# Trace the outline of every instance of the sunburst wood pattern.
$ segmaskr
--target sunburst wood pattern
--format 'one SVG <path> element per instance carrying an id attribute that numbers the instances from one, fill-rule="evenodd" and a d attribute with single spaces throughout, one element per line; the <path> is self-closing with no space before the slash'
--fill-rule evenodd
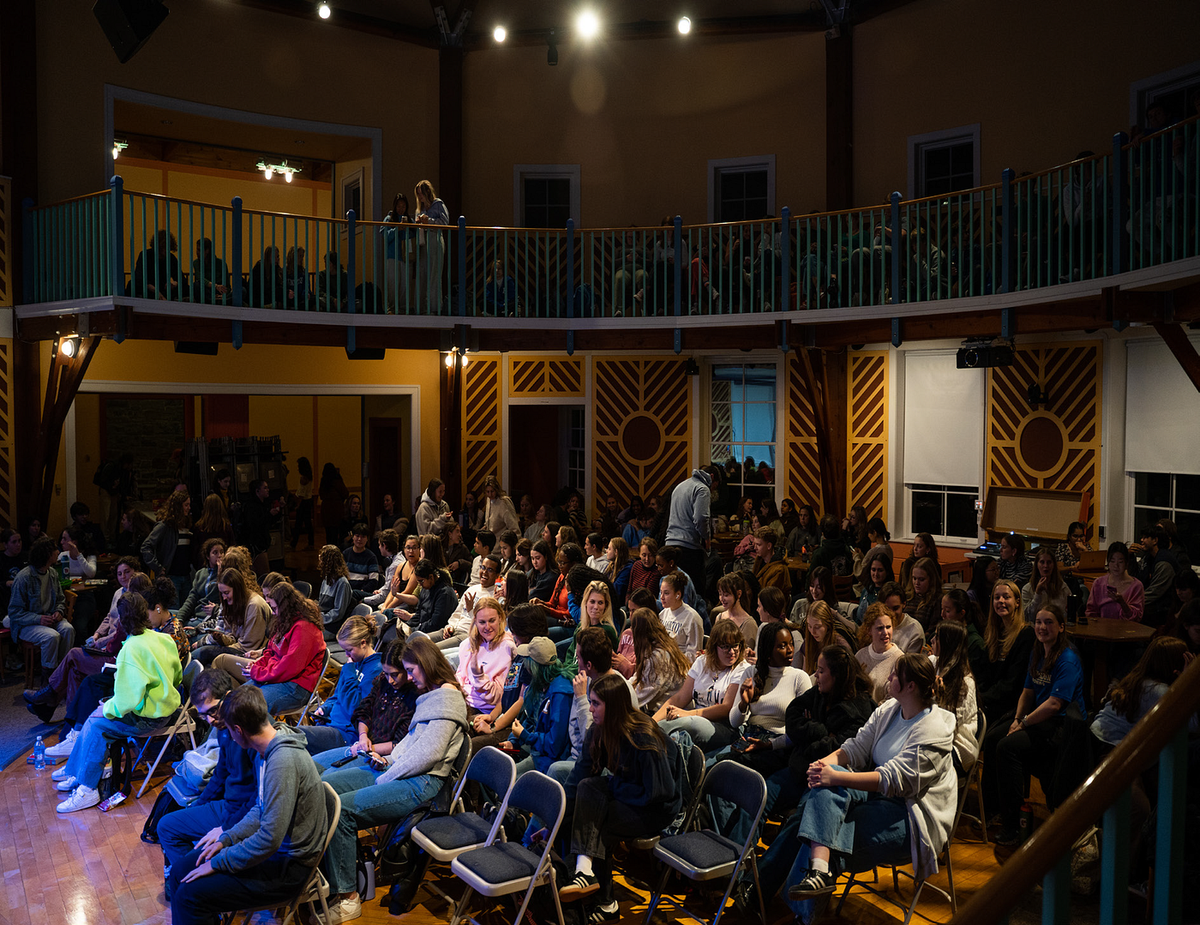
<path id="1" fill-rule="evenodd" d="M 886 351 L 857 351 L 850 354 L 848 361 L 847 407 L 847 455 L 848 469 L 846 506 L 862 505 L 869 517 L 886 517 L 888 498 L 888 475 L 887 448 L 889 403 L 888 386 L 888 355 Z"/>
<path id="2" fill-rule="evenodd" d="M 813 505 L 819 510 L 821 506 L 821 484 L 819 460 L 816 436 L 816 417 L 811 398 L 805 384 L 801 364 L 794 351 L 790 354 L 787 366 L 787 445 L 788 485 L 789 495 L 797 505 L 808 503 Z"/>
<path id="3" fill-rule="evenodd" d="M 692 427 L 692 391 L 684 360 L 673 358 L 598 358 L 594 360 L 594 381 L 605 384 L 604 389 L 594 389 L 592 398 L 595 426 L 592 466 L 596 481 L 596 497 L 603 498 L 613 494 L 624 500 L 637 493 L 642 496 L 668 491 L 688 474 Z"/>
<path id="4" fill-rule="evenodd" d="M 502 432 L 502 410 L 500 404 L 500 357 L 473 357 L 468 366 L 462 370 L 462 468 L 464 489 L 476 490 L 487 475 L 500 475 L 500 452 Z"/>
<path id="5" fill-rule="evenodd" d="M 988 380 L 987 421 L 987 487 L 1039 488 L 1055 490 L 1091 492 L 1093 498 L 1089 512 L 1089 535 L 1095 519 L 1095 497 L 1101 482 L 1101 430 L 1103 345 L 1097 342 L 1022 345 L 1016 351 L 1013 366 L 990 369 Z M 1050 398 L 1042 409 L 1032 409 L 1027 398 L 1030 384 L 1039 384 Z M 1034 434 L 1047 434 L 1052 446 Z"/>
<path id="6" fill-rule="evenodd" d="M 585 397 L 584 362 L 582 358 L 570 357 L 527 356 L 509 356 L 509 398 L 520 398 L 542 396 L 567 397 Z"/>

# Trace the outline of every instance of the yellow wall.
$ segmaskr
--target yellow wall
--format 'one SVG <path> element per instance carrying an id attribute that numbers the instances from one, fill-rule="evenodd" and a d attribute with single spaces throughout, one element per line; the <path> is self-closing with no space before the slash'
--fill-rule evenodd
<path id="1" fill-rule="evenodd" d="M 303 455 L 315 463 L 314 437 L 316 422 L 314 415 L 314 397 L 307 395 L 251 395 L 249 401 L 249 431 L 251 435 L 260 436 L 280 435 L 282 448 L 287 455 L 288 487 L 294 491 L 300 486 L 296 460 Z M 330 458 L 335 464 L 341 466 L 349 485 L 350 472 L 344 467 L 353 460 L 348 456 L 339 454 L 337 458 Z"/>
<path id="2" fill-rule="evenodd" d="M 1003 168 L 1036 172 L 1072 160 L 1081 150 L 1110 151 L 1114 132 L 1129 130 L 1130 84 L 1194 61 L 1200 56 L 1195 38 L 1200 32 L 1200 6 L 1193 0 L 1163 0 L 1151 6 L 1114 0 L 1070 0 L 1054 3 L 1032 0 L 919 0 L 869 21 L 854 31 L 856 198 L 861 205 L 884 201 L 893 189 L 907 195 L 907 137 L 981 122 L 981 179 L 984 184 L 999 182 Z"/>
<path id="3" fill-rule="evenodd" d="M 337 27 L 315 19 L 278 15 L 234 3 L 178 3 L 171 6 L 170 16 L 129 63 L 120 65 L 87 5 L 45 3 L 37 5 L 38 92 L 42 105 L 39 121 L 40 201 L 48 202 L 103 188 L 109 180 L 104 155 L 112 140 L 104 138 L 104 84 L 243 111 L 344 125 L 378 127 L 383 130 L 382 167 L 385 185 L 412 184 L 414 178 L 429 176 L 437 183 L 437 51 Z"/>
<path id="4" fill-rule="evenodd" d="M 512 224 L 514 164 L 579 164 L 582 190 L 581 221 L 588 228 L 654 224 L 663 216 L 681 214 L 686 224 L 706 221 L 708 159 L 775 154 L 777 177 L 776 211 L 786 204 L 796 213 L 824 205 L 824 37 L 819 35 L 612 42 L 586 48 L 569 42 L 560 45 L 560 65 L 547 67 L 545 46 L 487 47 L 466 55 L 464 78 L 464 205 L 448 203 L 452 217 L 463 211 L 471 225 Z"/>

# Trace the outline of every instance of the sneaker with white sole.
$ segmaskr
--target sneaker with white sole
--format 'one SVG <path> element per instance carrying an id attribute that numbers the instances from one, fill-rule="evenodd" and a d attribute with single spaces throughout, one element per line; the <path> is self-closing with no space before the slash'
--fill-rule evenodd
<path id="1" fill-rule="evenodd" d="M 68 775 L 66 766 L 64 765 L 63 767 L 57 768 L 52 772 L 51 777 L 52 781 L 63 781 L 67 779 L 69 775 Z"/>
<path id="2" fill-rule="evenodd" d="M 62 792 L 72 792 L 78 784 L 76 777 L 72 776 L 68 776 L 57 782 L 55 786 L 55 790 Z"/>
<path id="3" fill-rule="evenodd" d="M 75 746 L 79 739 L 79 733 L 73 727 L 60 741 L 46 749 L 46 755 L 50 757 L 61 758 L 70 756 Z"/>
<path id="4" fill-rule="evenodd" d="M 78 785 L 67 799 L 58 804 L 57 813 L 64 814 L 74 812 L 96 806 L 100 801 L 100 796 L 97 790 L 83 785 Z"/>
<path id="5" fill-rule="evenodd" d="M 309 919 L 311 925 L 333 925 L 359 918 L 362 914 L 361 905 L 361 899 L 357 897 L 347 897 L 335 902 L 329 902 L 329 916 L 326 922 L 315 907 Z"/>

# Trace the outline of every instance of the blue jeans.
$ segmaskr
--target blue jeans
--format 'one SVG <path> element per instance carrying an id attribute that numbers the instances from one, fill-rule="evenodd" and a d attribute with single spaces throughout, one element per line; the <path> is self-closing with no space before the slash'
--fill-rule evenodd
<path id="1" fill-rule="evenodd" d="M 308 703 L 311 693 L 293 681 L 262 684 L 247 680 L 246 684 L 259 688 L 262 692 L 266 701 L 268 713 L 273 715 L 277 713 L 300 709 Z"/>
<path id="2" fill-rule="evenodd" d="M 266 906 L 291 900 L 312 870 L 277 853 L 260 864 L 235 873 L 214 873 L 187 883 L 182 883 L 182 878 L 197 866 L 199 851 L 193 850 L 172 867 L 171 877 L 172 899 L 172 925 L 217 925 L 219 912 L 237 910 L 256 905 Z"/>
<path id="3" fill-rule="evenodd" d="M 195 848 L 195 843 L 210 830 L 219 826 L 224 829 L 229 828 L 244 816 L 252 804 L 222 800 L 214 800 L 204 804 L 197 804 L 168 814 L 160 820 L 157 831 L 167 867 L 173 867 Z"/>
<path id="4" fill-rule="evenodd" d="M 333 763 L 347 757 L 349 745 L 335 745 L 334 747 L 313 754 L 313 760 L 317 767 L 319 773 L 324 777 L 327 773 L 336 773 L 353 768 L 358 769 L 369 769 L 369 763 L 363 755 L 355 756 L 354 760 L 338 768 L 333 767 Z"/>
<path id="5" fill-rule="evenodd" d="M 424 775 L 377 784 L 378 774 L 365 767 L 352 766 L 327 772 L 321 776 L 340 795 L 342 802 L 341 814 L 333 837 L 322 863 L 332 891 L 338 894 L 348 894 L 356 889 L 355 867 L 358 830 L 401 820 L 420 804 L 433 797 L 443 785 L 444 778 Z"/>
<path id="6" fill-rule="evenodd" d="M 48 674 L 56 668 L 60 660 L 60 652 L 63 657 L 75 645 L 75 627 L 65 619 L 61 619 L 52 626 L 35 625 L 22 627 L 12 633 L 13 637 L 22 642 L 29 642 L 38 647 L 43 668 Z"/>
<path id="7" fill-rule="evenodd" d="M 314 755 L 331 750 L 341 748 L 343 753 L 345 748 L 357 741 L 357 736 L 354 732 L 338 727 L 328 725 L 326 726 L 301 726 L 295 727 L 295 731 L 301 733 L 306 740 L 306 749 L 310 755 Z"/>
<path id="8" fill-rule="evenodd" d="M 132 713 L 114 720 L 103 717 L 90 717 L 85 721 L 81 739 L 72 752 L 66 766 L 66 775 L 75 777 L 78 783 L 95 789 L 100 781 L 110 743 L 123 741 L 129 736 L 162 728 L 170 722 L 170 718 L 145 718 Z"/>
<path id="9" fill-rule="evenodd" d="M 659 726 L 665 736 L 678 729 L 685 729 L 692 738 L 693 743 L 707 753 L 715 752 L 731 744 L 735 736 L 734 730 L 726 723 L 716 723 L 702 716 L 688 716 L 674 719 L 660 721 Z"/>

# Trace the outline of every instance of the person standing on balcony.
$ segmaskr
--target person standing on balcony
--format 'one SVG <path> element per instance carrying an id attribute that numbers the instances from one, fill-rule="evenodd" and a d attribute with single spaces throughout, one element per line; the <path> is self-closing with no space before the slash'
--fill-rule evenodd
<path id="1" fill-rule="evenodd" d="M 442 277 L 446 243 L 441 231 L 431 228 L 420 233 L 424 256 L 419 283 L 426 296 L 428 308 L 433 313 L 440 313 L 442 306 Z M 432 182 L 423 179 L 415 186 L 414 195 L 418 202 L 418 211 L 414 221 L 419 225 L 436 226 L 447 226 L 450 221 L 448 209 L 442 200 L 437 198 Z"/>
<path id="2" fill-rule="evenodd" d="M 397 313 L 408 308 L 408 262 L 411 237 L 414 232 L 410 229 L 385 228 L 380 230 L 384 236 L 386 252 L 386 279 L 385 283 L 386 305 L 388 313 Z M 409 212 L 409 199 L 402 191 L 395 195 L 391 211 L 383 218 L 386 224 L 412 224 L 412 219 Z"/>

